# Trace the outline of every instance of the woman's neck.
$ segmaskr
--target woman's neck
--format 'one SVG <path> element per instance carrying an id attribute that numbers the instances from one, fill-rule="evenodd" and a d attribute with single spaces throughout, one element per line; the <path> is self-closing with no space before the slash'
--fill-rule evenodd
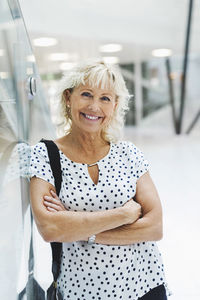
<path id="1" fill-rule="evenodd" d="M 88 153 L 94 153 L 99 151 L 99 149 L 109 144 L 109 143 L 105 141 L 102 137 L 100 133 L 99 134 L 97 133 L 92 134 L 90 133 L 85 133 L 75 130 L 72 129 L 72 130 L 67 136 L 68 141 L 70 142 L 72 146 L 76 147 L 77 150 L 78 148 L 81 152 Z"/>

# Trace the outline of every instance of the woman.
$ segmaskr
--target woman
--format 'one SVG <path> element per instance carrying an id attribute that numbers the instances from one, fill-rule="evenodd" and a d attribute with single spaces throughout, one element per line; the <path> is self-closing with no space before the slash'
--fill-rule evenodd
<path id="1" fill-rule="evenodd" d="M 63 179 L 59 199 L 55 192 L 54 181 L 49 164 L 47 149 L 43 143 L 38 143 L 32 149 L 31 178 L 31 194 L 32 208 L 37 226 L 44 240 L 50 242 L 55 241 L 63 243 L 61 262 L 61 271 L 58 281 L 58 287 L 62 294 L 64 299 L 76 300 L 107 299 L 143 299 L 166 300 L 166 282 L 162 262 L 155 241 L 162 239 L 162 210 L 159 197 L 148 171 L 148 163 L 145 159 L 142 152 L 132 143 L 119 141 L 125 113 L 128 106 L 129 95 L 123 79 L 118 70 L 100 61 L 83 63 L 68 73 L 61 81 L 60 93 L 62 112 L 67 128 L 67 133 L 55 142 L 59 149 Z"/>

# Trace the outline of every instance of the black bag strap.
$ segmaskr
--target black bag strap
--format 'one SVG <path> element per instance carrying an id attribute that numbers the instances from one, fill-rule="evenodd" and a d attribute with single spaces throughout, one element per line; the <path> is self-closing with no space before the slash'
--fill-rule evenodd
<path id="1" fill-rule="evenodd" d="M 62 179 L 62 174 L 60 160 L 59 150 L 57 146 L 52 140 L 47 140 L 43 139 L 39 142 L 43 142 L 46 145 L 49 158 L 50 164 L 54 178 L 55 182 L 55 186 L 58 197 L 60 192 Z"/>
<path id="2" fill-rule="evenodd" d="M 55 186 L 57 195 L 59 196 L 62 180 L 62 174 L 60 160 L 59 150 L 57 146 L 52 140 L 47 140 L 43 139 L 39 141 L 42 142 L 46 145 L 50 163 L 55 182 Z M 52 271 L 55 284 L 56 282 L 60 271 L 61 257 L 62 247 L 62 243 L 56 242 L 51 242 L 52 256 Z"/>

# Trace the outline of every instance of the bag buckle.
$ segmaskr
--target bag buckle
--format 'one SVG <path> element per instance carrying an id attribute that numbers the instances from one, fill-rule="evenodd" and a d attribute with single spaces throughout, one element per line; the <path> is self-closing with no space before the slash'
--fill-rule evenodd
<path id="1" fill-rule="evenodd" d="M 57 282 L 55 280 L 53 283 L 55 289 L 57 289 Z"/>

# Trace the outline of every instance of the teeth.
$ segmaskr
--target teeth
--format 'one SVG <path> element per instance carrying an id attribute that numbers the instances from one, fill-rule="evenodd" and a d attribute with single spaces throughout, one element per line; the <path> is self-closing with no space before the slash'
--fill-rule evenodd
<path id="1" fill-rule="evenodd" d="M 97 120 L 99 118 L 95 116 L 91 116 L 86 114 L 84 115 L 89 119 L 93 120 Z"/>

